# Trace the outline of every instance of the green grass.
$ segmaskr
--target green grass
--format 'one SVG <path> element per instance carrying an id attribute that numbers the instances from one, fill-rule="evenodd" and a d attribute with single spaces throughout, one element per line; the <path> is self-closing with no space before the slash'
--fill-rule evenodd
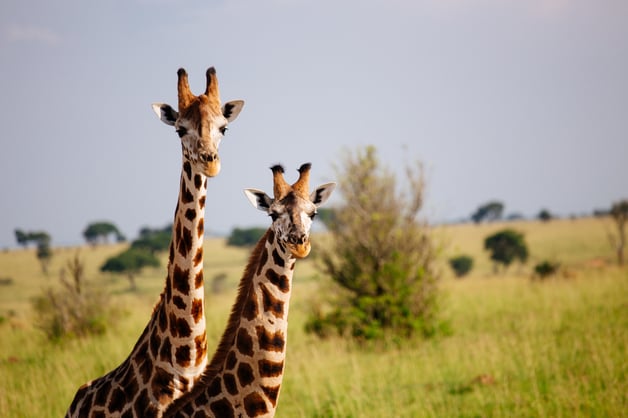
<path id="1" fill-rule="evenodd" d="M 504 225 L 460 225 L 438 228 L 436 234 L 447 241 L 443 259 L 463 252 L 475 257 L 474 271 L 462 280 L 455 279 L 443 261 L 442 314 L 451 322 L 453 334 L 429 340 L 415 339 L 396 345 L 362 347 L 337 338 L 318 340 L 303 331 L 309 307 L 317 293 L 329 286 L 328 280 L 319 276 L 310 258 L 298 263 L 291 307 L 286 371 L 277 416 L 281 417 L 622 417 L 628 409 L 628 270 L 616 267 L 605 234 L 610 222 L 594 219 L 552 221 L 547 224 L 528 222 L 508 224 L 525 233 L 532 257 L 526 266 L 514 266 L 505 274 L 495 276 L 482 246 L 484 237 Z M 106 335 L 52 344 L 33 326 L 30 299 L 45 287 L 55 285 L 57 272 L 77 249 L 55 249 L 50 278 L 42 275 L 33 250 L 0 252 L 0 278 L 11 277 L 14 283 L 0 288 L 0 417 L 61 417 L 79 385 L 117 366 L 127 355 L 147 321 L 163 284 L 165 267 L 144 272 L 137 280 L 139 292 L 129 294 L 127 279 L 100 274 L 97 267 L 109 256 L 122 249 L 117 246 L 80 249 L 87 264 L 87 277 L 104 285 L 123 314 Z M 248 251 L 226 247 L 221 239 L 206 241 L 205 262 L 206 280 L 221 272 L 228 276 L 226 291 L 219 295 L 207 294 L 208 337 L 214 345 L 222 331 Z M 561 263 L 563 275 L 543 282 L 529 280 L 534 263 L 548 258 Z M 324 237 L 316 237 L 313 245 L 323 245 Z"/>

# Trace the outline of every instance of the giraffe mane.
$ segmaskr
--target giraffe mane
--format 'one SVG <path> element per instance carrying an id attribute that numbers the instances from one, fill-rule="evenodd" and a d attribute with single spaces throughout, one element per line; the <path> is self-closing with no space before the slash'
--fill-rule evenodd
<path id="1" fill-rule="evenodd" d="M 250 256 L 239 284 L 236 300 L 232 308 L 225 331 L 224 331 L 214 355 L 206 367 L 200 379 L 193 387 L 191 391 L 178 398 L 167 410 L 176 410 L 178 405 L 184 403 L 190 398 L 194 399 L 205 389 L 216 375 L 221 371 L 221 367 L 224 363 L 235 338 L 237 332 L 239 328 L 239 321 L 242 315 L 242 311 L 248 298 L 256 272 L 262 252 L 265 251 L 265 244 L 272 233 L 270 227 L 255 246 Z M 164 417 L 170 416 L 170 414 L 165 414 Z"/>

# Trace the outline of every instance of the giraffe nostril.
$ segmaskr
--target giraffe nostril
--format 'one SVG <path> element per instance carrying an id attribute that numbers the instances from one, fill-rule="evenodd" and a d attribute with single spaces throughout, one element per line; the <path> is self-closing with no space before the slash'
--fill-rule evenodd
<path id="1" fill-rule="evenodd" d="M 289 242 L 292 244 L 302 244 L 306 243 L 307 239 L 307 238 L 305 234 L 294 234 L 289 237 Z"/>
<path id="2" fill-rule="evenodd" d="M 201 153 L 199 156 L 200 160 L 203 162 L 213 162 L 218 160 L 218 156 L 217 153 Z"/>

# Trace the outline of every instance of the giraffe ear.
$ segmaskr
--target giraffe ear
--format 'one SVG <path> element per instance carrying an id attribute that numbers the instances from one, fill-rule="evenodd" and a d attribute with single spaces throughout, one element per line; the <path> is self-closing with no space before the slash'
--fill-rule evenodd
<path id="1" fill-rule="evenodd" d="M 244 104 L 244 100 L 235 100 L 226 103 L 223 105 L 222 110 L 223 116 L 230 122 L 236 119 L 242 109 Z"/>
<path id="2" fill-rule="evenodd" d="M 153 110 L 160 119 L 160 120 L 168 125 L 174 126 L 175 123 L 178 118 L 178 112 L 171 107 L 170 105 L 162 103 L 155 103 L 151 105 Z"/>
<path id="3" fill-rule="evenodd" d="M 310 200 L 318 207 L 325 203 L 328 199 L 332 193 L 336 186 L 336 183 L 332 182 L 331 183 L 327 183 L 320 186 L 313 192 L 312 192 L 310 196 Z"/>
<path id="4" fill-rule="evenodd" d="M 264 211 L 268 211 L 273 201 L 274 200 L 264 192 L 260 190 L 256 189 L 245 189 L 244 192 L 246 196 L 253 206 L 259 210 Z"/>

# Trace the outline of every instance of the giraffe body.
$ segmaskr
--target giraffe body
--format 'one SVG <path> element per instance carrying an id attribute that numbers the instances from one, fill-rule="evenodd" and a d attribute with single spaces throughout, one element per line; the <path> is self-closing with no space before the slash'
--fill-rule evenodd
<path id="1" fill-rule="evenodd" d="M 172 237 L 169 249 L 168 270 L 165 287 L 146 327 L 129 355 L 120 366 L 101 377 L 87 383 L 78 390 L 65 417 L 160 417 L 171 402 L 190 390 L 207 365 L 204 305 L 203 255 L 204 219 L 207 190 L 207 177 L 217 175 L 219 171 L 218 144 L 228 122 L 237 116 L 244 102 L 228 102 L 221 110 L 215 71 L 211 67 L 207 72 L 207 92 L 197 97 L 190 94 L 185 69 L 178 70 L 179 112 L 164 104 L 154 105 L 154 109 L 165 123 L 175 126 L 181 139 L 183 159 L 179 195 L 174 218 Z"/>
<path id="2" fill-rule="evenodd" d="M 163 416 L 171 417 L 274 417 L 283 376 L 286 350 L 289 304 L 292 287 L 292 280 L 296 259 L 306 257 L 310 250 L 309 231 L 317 207 L 329 197 L 335 185 L 331 183 L 321 186 L 310 196 L 307 191 L 309 164 L 301 166 L 299 181 L 292 186 L 287 185 L 283 179 L 283 168 L 274 166 L 275 199 L 256 189 L 247 189 L 247 196 L 256 207 L 269 213 L 273 220 L 271 227 L 259 241 L 253 251 L 241 279 L 236 300 L 233 306 L 227 327 L 217 349 L 202 378 L 191 391 L 173 403 Z"/>

